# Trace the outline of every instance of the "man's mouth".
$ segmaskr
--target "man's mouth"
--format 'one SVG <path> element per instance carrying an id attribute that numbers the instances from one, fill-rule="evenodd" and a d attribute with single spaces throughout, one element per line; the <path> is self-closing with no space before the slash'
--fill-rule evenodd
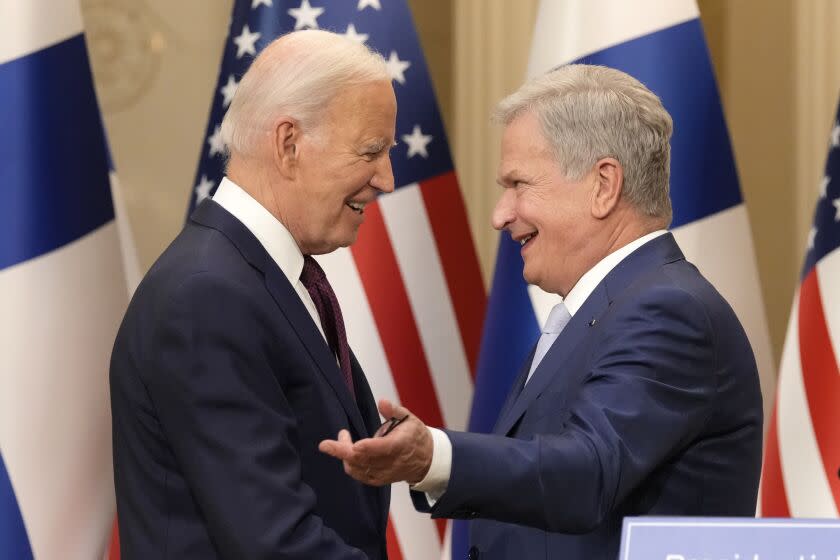
<path id="1" fill-rule="evenodd" d="M 363 202 L 357 202 L 349 201 L 344 203 L 355 212 L 358 214 L 364 214 L 364 209 L 367 203 Z"/>
<path id="2" fill-rule="evenodd" d="M 530 241 L 535 237 L 537 236 L 537 232 L 533 232 L 533 233 L 527 235 L 519 239 L 520 246 L 523 247 Z"/>

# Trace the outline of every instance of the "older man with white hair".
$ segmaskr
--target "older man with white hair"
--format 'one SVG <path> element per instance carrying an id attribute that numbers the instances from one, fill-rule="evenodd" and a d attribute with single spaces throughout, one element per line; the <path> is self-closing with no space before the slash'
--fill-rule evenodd
<path id="1" fill-rule="evenodd" d="M 122 559 L 127 560 L 160 558 L 195 559 L 385 559 L 389 490 L 364 485 L 345 476 L 340 464 L 317 452 L 317 443 L 345 428 L 356 438 L 369 437 L 379 426 L 379 416 L 366 378 L 349 347 L 339 305 L 326 277 L 313 257 L 352 244 L 364 219 L 364 206 L 394 187 L 389 152 L 395 137 L 396 101 L 385 62 L 379 55 L 339 35 L 319 30 L 291 33 L 266 46 L 243 77 L 221 128 L 230 155 L 225 176 L 212 199 L 202 203 L 140 284 L 123 321 L 113 350 L 111 372 L 115 478 Z"/>
<path id="2" fill-rule="evenodd" d="M 754 515 L 761 460 L 762 404 L 752 347 L 731 307 L 685 258 L 667 228 L 670 222 L 669 173 L 671 118 L 655 95 L 631 76 L 605 67 L 571 64 L 531 80 L 499 105 L 496 118 L 504 125 L 498 181 L 503 190 L 491 221 L 521 244 L 525 280 L 564 298 L 551 312 L 541 335 L 510 391 L 491 435 L 428 429 L 405 409 L 383 401 L 382 414 L 406 419 L 385 437 L 356 441 L 347 431 L 320 449 L 343 460 L 349 474 L 372 485 L 406 480 L 414 485 L 415 506 L 435 516 L 471 519 L 469 559 L 546 559 L 587 560 L 616 558 L 624 515 Z"/>

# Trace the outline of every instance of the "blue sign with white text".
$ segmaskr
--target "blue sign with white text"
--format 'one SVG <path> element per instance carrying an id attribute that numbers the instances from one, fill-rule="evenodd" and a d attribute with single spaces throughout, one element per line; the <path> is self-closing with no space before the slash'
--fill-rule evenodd
<path id="1" fill-rule="evenodd" d="M 619 560 L 840 560 L 840 520 L 725 518 L 679 518 L 628 517 L 624 519 L 621 548 Z"/>

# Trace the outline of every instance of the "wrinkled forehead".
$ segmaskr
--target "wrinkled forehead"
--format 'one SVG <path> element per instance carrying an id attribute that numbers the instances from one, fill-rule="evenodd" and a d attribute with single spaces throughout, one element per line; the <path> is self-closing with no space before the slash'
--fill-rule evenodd
<path id="1" fill-rule="evenodd" d="M 320 113 L 318 122 L 312 123 L 313 131 L 318 135 L 338 136 L 355 144 L 364 144 L 367 149 L 390 147 L 394 141 L 396 121 L 396 100 L 391 84 L 387 82 L 370 82 L 345 88 L 328 102 L 325 110 Z"/>
<path id="2" fill-rule="evenodd" d="M 391 82 L 379 81 L 354 84 L 343 88 L 327 101 L 323 114 L 324 118 L 329 118 L 340 122 L 360 115 L 365 121 L 378 117 L 386 119 L 395 119 L 397 107 L 395 94 Z"/>

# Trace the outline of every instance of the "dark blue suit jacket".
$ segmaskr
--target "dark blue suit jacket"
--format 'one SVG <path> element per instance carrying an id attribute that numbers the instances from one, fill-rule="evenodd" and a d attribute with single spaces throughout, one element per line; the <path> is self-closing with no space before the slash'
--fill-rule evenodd
<path id="1" fill-rule="evenodd" d="M 729 305 L 683 256 L 670 233 L 646 243 L 617 265 L 595 289 L 555 342 L 529 382 L 522 388 L 530 363 L 526 363 L 503 408 L 492 435 L 448 432 L 453 447 L 452 470 L 448 489 L 432 510 L 435 517 L 471 518 L 471 558 L 504 559 L 508 558 L 583 560 L 615 559 L 624 515 L 754 515 L 761 462 L 762 406 L 756 364 L 746 335 Z"/>
<path id="2" fill-rule="evenodd" d="M 110 365 L 115 477 L 122 560 L 179 559 L 386 559 L 385 536 L 390 490 L 364 486 L 345 475 L 341 463 L 317 451 L 318 443 L 348 427 L 354 438 L 367 437 L 379 426 L 379 416 L 365 377 L 354 357 L 352 366 L 357 402 L 352 399 L 332 354 L 294 288 L 254 236 L 239 221 L 213 201 L 206 201 L 196 210 L 181 233 L 157 261 L 138 288 L 118 333 Z"/>

